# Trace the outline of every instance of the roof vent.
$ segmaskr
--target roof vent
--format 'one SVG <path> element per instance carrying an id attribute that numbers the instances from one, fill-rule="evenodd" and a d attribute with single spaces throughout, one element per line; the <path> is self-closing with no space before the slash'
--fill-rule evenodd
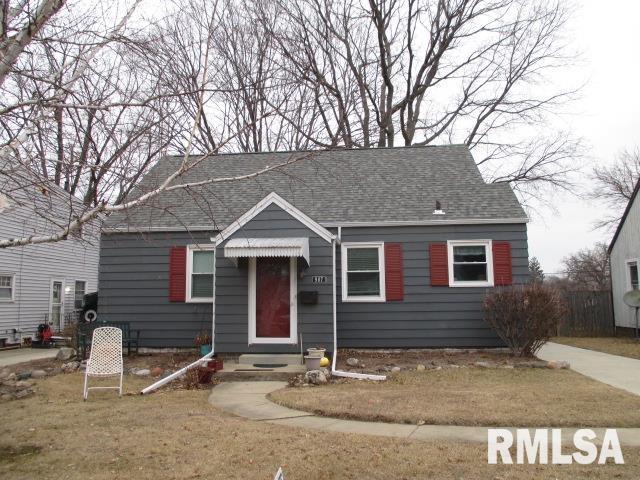
<path id="1" fill-rule="evenodd" d="M 443 210 L 442 209 L 441 202 L 438 200 L 436 200 L 436 204 L 435 209 L 433 212 L 434 215 L 445 215 L 445 211 Z"/>

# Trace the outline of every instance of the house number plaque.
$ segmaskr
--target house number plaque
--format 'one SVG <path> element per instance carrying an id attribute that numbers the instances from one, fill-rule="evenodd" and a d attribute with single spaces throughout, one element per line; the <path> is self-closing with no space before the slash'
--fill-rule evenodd
<path id="1" fill-rule="evenodd" d="M 327 277 L 325 276 L 312 276 L 312 283 L 315 284 L 322 284 L 327 283 Z"/>

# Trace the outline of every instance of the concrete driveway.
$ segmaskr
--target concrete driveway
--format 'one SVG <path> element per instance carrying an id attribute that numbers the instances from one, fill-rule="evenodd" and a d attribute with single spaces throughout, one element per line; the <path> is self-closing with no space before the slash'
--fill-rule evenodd
<path id="1" fill-rule="evenodd" d="M 0 368 L 24 362 L 35 360 L 50 358 L 55 358 L 59 349 L 55 348 L 43 349 L 21 348 L 23 349 L 17 349 L 0 351 Z"/>
<path id="2" fill-rule="evenodd" d="M 640 360 L 628 358 L 590 350 L 548 342 L 542 347 L 537 356 L 545 361 L 556 360 L 568 361 L 572 370 L 599 381 L 635 394 L 640 396 Z"/>

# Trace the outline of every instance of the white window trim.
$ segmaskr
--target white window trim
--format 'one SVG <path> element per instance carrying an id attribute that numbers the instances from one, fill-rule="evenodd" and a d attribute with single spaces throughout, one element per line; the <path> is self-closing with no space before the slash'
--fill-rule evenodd
<path id="1" fill-rule="evenodd" d="M 635 263 L 638 269 L 639 279 L 640 282 L 640 258 L 630 258 L 632 259 L 627 259 L 625 262 L 625 268 L 626 272 L 625 272 L 627 283 L 628 290 L 631 290 L 633 288 L 631 280 L 631 273 L 630 268 L 631 264 Z"/>
<path id="2" fill-rule="evenodd" d="M 186 283 L 185 281 L 186 286 L 185 303 L 212 303 L 215 297 L 192 297 L 191 293 L 193 262 L 193 251 L 211 251 L 214 253 L 213 270 L 213 276 L 215 276 L 216 264 L 215 246 L 210 244 L 204 245 L 188 245 L 187 248 Z"/>
<path id="3" fill-rule="evenodd" d="M 384 242 L 343 242 L 341 245 L 341 272 L 342 302 L 347 303 L 351 302 L 356 303 L 363 303 L 367 302 L 374 303 L 378 303 L 386 301 L 384 245 Z M 380 296 L 348 296 L 347 273 L 347 251 L 352 248 L 378 248 L 380 281 Z"/>
<path id="4" fill-rule="evenodd" d="M 73 282 L 74 291 L 73 292 L 73 302 L 74 312 L 75 310 L 76 290 L 76 283 L 79 282 L 84 282 L 85 286 L 85 292 L 83 296 L 87 294 L 89 290 L 89 282 L 86 280 L 82 278 L 75 278 Z"/>
<path id="5" fill-rule="evenodd" d="M 256 278 L 256 257 L 249 257 L 248 282 L 248 301 L 249 345 L 256 344 L 297 344 L 297 257 L 290 257 L 290 337 L 258 337 L 256 333 L 256 289 L 257 285 Z"/>
<path id="6" fill-rule="evenodd" d="M 7 299 L 0 299 L 0 303 L 11 303 L 15 301 L 15 292 L 16 288 L 15 281 L 15 275 L 14 273 L 10 273 L 0 272 L 0 276 L 6 276 L 11 277 L 11 297 Z M 7 287 L 2 287 L 5 288 Z"/>
<path id="7" fill-rule="evenodd" d="M 492 240 L 450 240 L 447 242 L 448 250 L 448 265 L 449 287 L 490 287 L 494 286 L 493 262 L 492 249 Z M 487 281 L 454 281 L 454 263 L 453 250 L 454 246 L 484 246 L 486 252 L 487 274 Z"/>
<path id="8" fill-rule="evenodd" d="M 66 285 L 66 279 L 62 278 L 51 278 L 50 281 L 49 297 L 48 318 L 48 323 L 53 326 L 53 317 L 52 313 L 53 301 L 53 291 L 54 283 L 61 283 L 61 300 L 60 325 L 59 327 L 61 331 L 65 327 L 64 322 L 66 299 L 65 289 Z"/>

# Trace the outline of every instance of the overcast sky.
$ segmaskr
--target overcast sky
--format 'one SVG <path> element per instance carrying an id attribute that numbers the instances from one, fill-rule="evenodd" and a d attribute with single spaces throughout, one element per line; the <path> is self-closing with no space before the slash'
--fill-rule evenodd
<path id="1" fill-rule="evenodd" d="M 571 82 L 587 82 L 578 100 L 571 106 L 572 114 L 566 116 L 559 122 L 566 122 L 576 134 L 586 138 L 588 161 L 594 164 L 611 162 L 620 150 L 640 145 L 640 2 L 633 0 L 610 0 L 605 3 L 593 0 L 582 0 L 576 4 L 577 8 L 568 33 L 576 49 L 582 52 L 581 64 L 562 74 Z M 538 257 L 545 272 L 560 272 L 563 257 L 582 248 L 589 247 L 599 240 L 609 242 L 610 234 L 592 229 L 593 222 L 607 213 L 601 205 L 565 195 L 555 195 L 553 201 L 558 206 L 555 213 L 543 208 L 538 215 L 534 214 L 529 227 L 529 255 Z M 587 180 L 583 180 L 584 186 L 588 188 Z M 591 169 L 586 166 L 585 173 Z"/>

